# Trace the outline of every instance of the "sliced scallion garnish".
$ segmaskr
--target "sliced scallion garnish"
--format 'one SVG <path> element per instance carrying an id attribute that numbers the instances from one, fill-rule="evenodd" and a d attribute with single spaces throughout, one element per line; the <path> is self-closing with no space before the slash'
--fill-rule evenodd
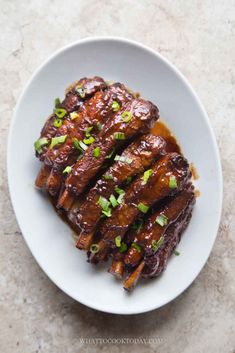
<path id="1" fill-rule="evenodd" d="M 98 203 L 102 209 L 103 210 L 107 210 L 109 208 L 110 204 L 110 203 L 107 199 L 102 196 L 100 196 L 98 202 Z"/>
<path id="2" fill-rule="evenodd" d="M 110 174 L 106 174 L 102 177 L 106 180 L 112 180 L 115 178 Z"/>
<path id="3" fill-rule="evenodd" d="M 164 238 L 162 235 L 159 240 L 153 240 L 152 243 L 152 249 L 155 251 L 157 251 L 164 242 Z"/>
<path id="4" fill-rule="evenodd" d="M 169 179 L 169 185 L 170 189 L 174 189 L 177 188 L 177 181 L 175 176 L 173 175 L 171 175 Z"/>
<path id="5" fill-rule="evenodd" d="M 55 115 L 60 119 L 63 119 L 64 117 L 67 113 L 67 111 L 65 109 L 61 108 L 56 108 L 54 111 Z"/>
<path id="6" fill-rule="evenodd" d="M 87 150 L 88 146 L 84 143 L 82 142 L 84 141 L 79 141 L 79 144 L 83 151 Z"/>
<path id="7" fill-rule="evenodd" d="M 80 146 L 80 142 L 79 144 L 80 141 L 75 137 L 73 138 L 72 139 L 74 147 L 83 153 L 84 151 Z"/>
<path id="8" fill-rule="evenodd" d="M 80 84 L 75 87 L 75 92 L 78 93 L 81 98 L 85 98 L 86 94 L 84 87 Z"/>
<path id="9" fill-rule="evenodd" d="M 109 200 L 111 203 L 112 207 L 114 207 L 114 208 L 118 206 L 119 204 L 115 196 L 112 194 L 109 199 Z"/>
<path id="10" fill-rule="evenodd" d="M 114 134 L 114 138 L 117 140 L 125 140 L 125 134 L 121 132 L 115 132 Z"/>
<path id="11" fill-rule="evenodd" d="M 117 101 L 113 101 L 112 104 L 112 109 L 115 113 L 116 112 L 120 109 L 120 105 Z"/>
<path id="12" fill-rule="evenodd" d="M 95 147 L 93 151 L 93 155 L 96 159 L 97 158 L 100 156 L 100 147 L 96 147 L 96 149 Z"/>
<path id="13" fill-rule="evenodd" d="M 37 153 L 40 153 L 38 154 L 42 153 L 42 147 L 48 145 L 49 143 L 48 139 L 44 137 L 43 137 L 39 139 L 34 142 L 34 147 Z"/>
<path id="14" fill-rule="evenodd" d="M 53 124 L 54 126 L 58 128 L 62 126 L 63 122 L 63 120 L 58 118 L 55 118 Z"/>
<path id="15" fill-rule="evenodd" d="M 137 250 L 137 252 L 141 253 L 139 252 L 141 252 L 141 248 L 140 245 L 135 242 L 134 242 L 130 245 Z"/>
<path id="16" fill-rule="evenodd" d="M 132 163 L 132 159 L 128 157 L 117 155 L 116 155 L 114 159 L 116 161 L 118 161 L 123 162 L 127 164 L 131 164 Z"/>
<path id="17" fill-rule="evenodd" d="M 128 111 L 124 111 L 121 116 L 123 121 L 127 123 L 128 122 L 132 119 L 132 113 Z"/>
<path id="18" fill-rule="evenodd" d="M 116 235 L 115 242 L 116 247 L 121 247 L 121 240 L 122 240 L 121 236 L 117 236 Z"/>
<path id="19" fill-rule="evenodd" d="M 92 245 L 91 243 L 90 249 L 89 249 L 91 253 L 93 253 L 94 254 L 99 252 L 99 245 L 94 243 Z"/>
<path id="20" fill-rule="evenodd" d="M 91 127 L 87 127 L 85 131 L 85 133 L 86 137 L 90 137 L 91 136 L 90 132 L 92 131 L 93 127 L 94 126 L 89 126 Z"/>
<path id="21" fill-rule="evenodd" d="M 63 171 L 63 174 L 69 174 L 71 172 L 72 168 L 71 166 L 67 166 Z"/>
<path id="22" fill-rule="evenodd" d="M 126 252 L 127 250 L 127 244 L 123 243 L 121 243 L 121 246 L 119 248 L 119 252 L 122 253 Z"/>
<path id="23" fill-rule="evenodd" d="M 71 120 L 74 120 L 78 118 L 79 116 L 80 115 L 76 112 L 71 112 L 70 115 Z"/>
<path id="24" fill-rule="evenodd" d="M 151 176 L 153 172 L 153 170 L 151 169 L 149 169 L 145 171 L 143 177 L 142 176 L 143 184 L 146 184 Z"/>
<path id="25" fill-rule="evenodd" d="M 168 224 L 168 219 L 164 214 L 160 214 L 162 215 L 157 216 L 155 222 L 157 223 L 162 227 L 163 227 Z"/>
<path id="26" fill-rule="evenodd" d="M 173 252 L 175 256 L 179 256 L 180 254 L 181 253 L 176 250 L 173 251 L 175 252 Z"/>
<path id="27" fill-rule="evenodd" d="M 139 210 L 140 211 L 145 214 L 146 213 L 148 212 L 149 208 L 148 206 L 141 202 L 141 203 L 138 204 L 137 207 Z"/>
<path id="28" fill-rule="evenodd" d="M 103 214 L 107 217 L 111 217 L 112 213 L 111 209 L 110 208 L 106 210 L 102 210 L 102 214 Z"/>
<path id="29" fill-rule="evenodd" d="M 61 103 L 60 98 L 56 98 L 54 101 L 54 106 L 55 108 L 59 108 L 61 105 Z"/>
<path id="30" fill-rule="evenodd" d="M 62 136 L 57 136 L 52 138 L 51 141 L 50 148 L 52 148 L 58 144 L 63 143 L 66 141 L 67 135 L 60 135 Z"/>
<path id="31" fill-rule="evenodd" d="M 83 139 L 83 142 L 86 144 L 84 145 L 89 145 L 93 143 L 95 140 L 93 136 L 90 136 L 90 137 Z"/>
<path id="32" fill-rule="evenodd" d="M 109 159 L 113 156 L 114 150 L 114 148 L 105 158 L 105 159 Z"/>

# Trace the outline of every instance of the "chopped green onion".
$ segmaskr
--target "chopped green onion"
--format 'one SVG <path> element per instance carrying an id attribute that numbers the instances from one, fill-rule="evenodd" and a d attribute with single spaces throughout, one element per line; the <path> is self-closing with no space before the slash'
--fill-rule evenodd
<path id="1" fill-rule="evenodd" d="M 143 213 L 147 213 L 149 209 L 149 207 L 143 203 L 139 203 L 137 207 L 139 210 L 140 211 Z"/>
<path id="2" fill-rule="evenodd" d="M 109 159 L 113 156 L 114 150 L 114 148 L 105 158 L 105 159 Z"/>
<path id="3" fill-rule="evenodd" d="M 71 172 L 72 168 L 71 166 L 67 166 L 63 171 L 63 174 L 67 174 Z"/>
<path id="4" fill-rule="evenodd" d="M 127 123 L 128 122 L 132 119 L 132 113 L 128 111 L 124 111 L 121 116 L 123 121 Z"/>
<path id="5" fill-rule="evenodd" d="M 70 115 L 71 120 L 74 120 L 78 118 L 79 116 L 80 115 L 76 112 L 71 112 Z"/>
<path id="6" fill-rule="evenodd" d="M 73 145 L 74 145 L 76 149 L 80 150 L 82 153 L 83 151 L 80 146 L 79 141 L 75 136 L 73 139 L 72 137 Z"/>
<path id="7" fill-rule="evenodd" d="M 124 190 L 117 187 L 116 186 L 115 191 L 119 196 L 117 199 L 118 204 L 121 204 L 125 195 L 125 191 Z"/>
<path id="8" fill-rule="evenodd" d="M 98 203 L 101 207 L 102 209 L 106 211 L 106 209 L 107 211 L 110 205 L 110 202 L 105 198 L 101 196 L 100 195 L 98 202 Z"/>
<path id="9" fill-rule="evenodd" d="M 140 245 L 134 242 L 130 245 L 137 250 L 137 252 L 141 253 L 139 252 L 141 252 L 141 248 Z"/>
<path id="10" fill-rule="evenodd" d="M 102 177 L 106 180 L 112 180 L 115 178 L 110 174 L 106 174 Z"/>
<path id="11" fill-rule="evenodd" d="M 181 253 L 176 250 L 174 250 L 174 254 L 175 256 L 179 256 L 180 254 Z"/>
<path id="12" fill-rule="evenodd" d="M 91 136 L 85 139 L 83 139 L 83 142 L 86 144 L 84 145 L 89 145 L 93 143 L 95 140 L 93 136 Z"/>
<path id="13" fill-rule="evenodd" d="M 60 119 L 63 119 L 67 112 L 65 109 L 61 108 L 56 108 L 54 111 L 55 115 Z"/>
<path id="14" fill-rule="evenodd" d="M 109 200 L 114 208 L 118 206 L 119 204 L 115 196 L 112 194 L 109 199 Z"/>
<path id="15" fill-rule="evenodd" d="M 112 109 L 115 113 L 116 112 L 120 109 L 120 105 L 117 101 L 113 101 L 112 104 Z"/>
<path id="16" fill-rule="evenodd" d="M 75 147 L 76 148 L 82 152 L 82 153 L 88 148 L 83 142 L 79 140 L 75 137 L 73 138 L 72 139 L 73 143 Z"/>
<path id="17" fill-rule="evenodd" d="M 127 244 L 123 243 L 121 243 L 121 246 L 119 248 L 119 252 L 122 253 L 126 252 L 127 250 Z"/>
<path id="18" fill-rule="evenodd" d="M 54 101 L 54 104 L 55 108 L 59 108 L 61 105 L 61 103 L 60 98 L 56 98 Z"/>
<path id="19" fill-rule="evenodd" d="M 116 155 L 114 159 L 116 161 L 118 161 L 123 162 L 127 164 L 131 164 L 132 163 L 132 159 L 127 157 Z"/>
<path id="20" fill-rule="evenodd" d="M 129 185 L 132 181 L 133 178 L 130 176 L 126 178 L 128 179 L 125 180 L 126 185 Z"/>
<path id="21" fill-rule="evenodd" d="M 121 236 L 117 236 L 115 239 L 116 248 L 117 247 L 121 247 L 121 240 L 122 240 Z"/>
<path id="22" fill-rule="evenodd" d="M 90 137 L 91 136 L 90 132 L 92 131 L 93 127 L 94 126 L 89 126 L 91 127 L 87 127 L 85 131 L 85 133 L 86 137 Z"/>
<path id="23" fill-rule="evenodd" d="M 164 238 L 162 235 L 158 241 L 157 240 L 153 240 L 152 243 L 152 249 L 155 251 L 157 251 L 164 242 Z"/>
<path id="24" fill-rule="evenodd" d="M 96 147 L 96 149 L 95 147 L 93 151 L 93 155 L 96 159 L 97 158 L 100 156 L 100 147 Z"/>
<path id="25" fill-rule="evenodd" d="M 94 243 L 92 244 L 91 244 L 90 248 L 90 252 L 94 254 L 99 252 L 99 245 Z"/>
<path id="26" fill-rule="evenodd" d="M 155 222 L 157 223 L 162 227 L 168 224 L 168 219 L 165 215 L 161 214 L 162 215 L 157 216 Z"/>
<path id="27" fill-rule="evenodd" d="M 115 132 L 114 134 L 114 138 L 117 140 L 125 140 L 125 134 L 121 132 Z"/>
<path id="28" fill-rule="evenodd" d="M 62 126 L 63 122 L 63 120 L 58 118 L 55 118 L 53 124 L 55 127 L 60 128 L 58 127 Z"/>
<path id="29" fill-rule="evenodd" d="M 88 148 L 86 144 L 85 144 L 81 141 L 79 141 L 79 144 L 83 151 L 84 151 Z"/>
<path id="30" fill-rule="evenodd" d="M 144 184 L 146 184 L 151 176 L 153 172 L 153 170 L 151 169 L 149 169 L 145 171 L 143 176 L 142 179 Z"/>
<path id="31" fill-rule="evenodd" d="M 111 209 L 110 208 L 106 210 L 102 210 L 102 212 L 105 216 L 110 217 L 111 217 L 112 213 L 111 214 Z"/>
<path id="32" fill-rule="evenodd" d="M 126 193 L 119 195 L 119 197 L 117 199 L 118 204 L 121 204 L 123 201 L 125 194 Z"/>
<path id="33" fill-rule="evenodd" d="M 177 188 L 177 181 L 175 176 L 173 175 L 171 175 L 169 179 L 169 185 L 170 189 L 174 189 Z"/>
<path id="34" fill-rule="evenodd" d="M 104 125 L 99 122 L 96 123 L 98 124 L 96 124 L 99 131 L 102 130 L 103 126 Z"/>
<path id="35" fill-rule="evenodd" d="M 76 93 L 78 93 L 79 94 L 81 98 L 85 98 L 86 94 L 84 87 L 81 85 L 77 85 L 75 88 Z"/>
<path id="36" fill-rule="evenodd" d="M 115 188 L 116 193 L 120 195 L 125 194 L 125 191 L 123 189 L 116 187 Z"/>
<path id="37" fill-rule="evenodd" d="M 66 141 L 67 135 L 63 135 L 61 136 L 53 137 L 51 140 L 50 148 L 52 148 L 58 144 L 63 143 Z"/>
<path id="38" fill-rule="evenodd" d="M 48 145 L 49 142 L 47 138 L 43 137 L 44 138 L 41 138 L 34 142 L 34 147 L 37 153 L 40 153 L 38 154 L 42 153 L 42 147 Z"/>

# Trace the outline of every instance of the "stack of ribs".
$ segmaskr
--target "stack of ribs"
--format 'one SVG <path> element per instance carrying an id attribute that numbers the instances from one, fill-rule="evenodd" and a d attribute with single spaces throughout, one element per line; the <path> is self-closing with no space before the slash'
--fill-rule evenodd
<path id="1" fill-rule="evenodd" d="M 169 258 L 175 250 L 185 229 L 190 221 L 195 200 L 194 188 L 192 184 L 189 164 L 181 153 L 169 147 L 166 139 L 151 132 L 159 117 L 159 110 L 154 104 L 136 95 L 120 83 L 109 84 L 99 77 L 79 79 L 66 90 L 64 99 L 61 103 L 58 99 L 53 113 L 47 120 L 35 145 L 36 155 L 43 164 L 35 181 L 36 186 L 47 193 L 58 211 L 77 234 L 77 248 L 87 251 L 89 262 L 95 264 L 111 259 L 109 272 L 124 281 L 124 288 L 129 291 L 133 289 L 140 278 L 152 278 L 160 275 L 166 267 Z"/>

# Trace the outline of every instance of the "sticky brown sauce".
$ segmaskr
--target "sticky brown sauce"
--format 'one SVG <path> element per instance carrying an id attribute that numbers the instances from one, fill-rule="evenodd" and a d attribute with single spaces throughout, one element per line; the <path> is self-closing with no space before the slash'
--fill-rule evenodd
<path id="1" fill-rule="evenodd" d="M 174 152 L 181 153 L 181 149 L 176 139 L 170 130 L 164 122 L 160 120 L 161 121 L 157 121 L 157 122 L 151 130 L 152 134 L 160 136 L 165 139 L 165 140 L 167 144 L 166 148 L 167 152 Z"/>

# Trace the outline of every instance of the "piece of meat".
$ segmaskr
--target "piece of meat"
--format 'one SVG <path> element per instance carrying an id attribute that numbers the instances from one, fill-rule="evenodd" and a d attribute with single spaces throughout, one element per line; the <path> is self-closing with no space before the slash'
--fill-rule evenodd
<path id="1" fill-rule="evenodd" d="M 82 106 L 84 101 L 92 96 L 96 92 L 100 90 L 104 90 L 107 86 L 107 85 L 103 79 L 99 77 L 87 78 L 85 77 L 76 82 L 69 87 L 66 93 L 65 99 L 64 99 L 59 107 L 65 109 L 67 113 L 63 119 L 66 120 L 69 115 L 68 113 L 79 109 L 80 106 Z M 40 138 L 47 138 L 50 143 L 51 138 L 58 134 L 58 128 L 54 126 L 54 121 L 57 116 L 53 113 L 48 119 L 45 124 L 41 132 Z M 48 148 L 49 144 L 42 148 L 42 153 L 37 153 L 36 151 L 36 156 L 42 161 L 44 160 L 45 154 Z M 82 87 L 84 95 L 81 95 L 75 90 L 77 86 Z"/>
<path id="2" fill-rule="evenodd" d="M 187 160 L 182 156 L 176 153 L 169 153 L 161 158 L 159 161 L 152 166 L 152 174 L 148 180 L 147 184 L 143 184 L 143 176 L 138 177 L 128 189 L 121 205 L 113 211 L 112 216 L 104 222 L 100 229 L 101 239 L 99 243 L 99 252 L 91 257 L 91 262 L 97 262 L 102 261 L 106 256 L 108 248 L 115 248 L 115 239 L 118 235 L 122 238 L 130 226 L 142 211 L 141 210 L 142 208 L 146 212 L 150 206 L 168 196 L 173 195 L 182 190 L 191 177 L 191 174 Z M 172 188 L 172 182 L 173 178 L 175 182 L 174 188 Z"/>
<path id="3" fill-rule="evenodd" d="M 152 249 L 153 243 L 157 243 L 164 234 L 166 230 L 171 224 L 175 222 L 189 205 L 194 202 L 195 199 L 194 192 L 190 190 L 183 190 L 183 191 L 167 201 L 146 221 L 143 227 L 139 233 L 137 233 L 134 239 L 134 243 L 137 243 L 140 248 L 138 250 L 134 247 L 130 247 L 125 257 L 124 262 L 126 266 L 131 267 L 135 267 L 140 262 L 144 255 L 146 251 L 150 251 Z"/>
<path id="4" fill-rule="evenodd" d="M 161 274 L 165 269 L 169 258 L 180 241 L 182 234 L 188 225 L 192 215 L 192 209 L 194 205 L 195 198 L 182 213 L 180 217 L 166 230 L 164 237 L 165 240 L 161 248 L 155 254 L 150 251 L 146 251 L 144 258 L 145 264 L 144 270 L 141 275 L 144 278 L 150 278 L 155 277 Z"/>
<path id="5" fill-rule="evenodd" d="M 52 196 L 53 195 L 57 194 L 60 188 L 63 177 L 62 172 L 66 166 L 72 166 L 77 160 L 78 155 L 82 153 L 74 146 L 74 137 L 79 141 L 85 139 L 86 129 L 91 128 L 90 134 L 94 137 L 99 133 L 99 126 L 102 126 L 113 114 L 113 101 L 118 102 L 119 106 L 121 107 L 133 98 L 132 94 L 125 88 L 125 86 L 119 83 L 115 83 L 107 88 L 105 91 L 99 91 L 89 100 L 84 103 L 82 107 L 78 110 L 76 119 L 67 119 L 59 129 L 59 135 L 67 135 L 66 142 L 62 144 L 59 144 L 52 149 L 48 149 L 45 159 L 45 163 L 53 167 L 47 182 L 46 188 Z"/>
<path id="6" fill-rule="evenodd" d="M 63 119 L 63 124 L 69 119 L 70 121 L 70 113 L 76 110 L 77 111 L 83 105 L 85 101 L 91 97 L 98 91 L 106 89 L 107 85 L 103 79 L 99 77 L 92 78 L 83 78 L 69 86 L 66 91 L 66 95 L 65 99 L 64 99 L 59 107 L 66 110 L 66 114 Z M 47 145 L 43 146 L 40 153 L 36 152 L 36 156 L 42 161 L 44 161 L 46 153 L 50 144 L 51 139 L 56 136 L 60 136 L 63 135 L 63 130 L 53 125 L 57 117 L 54 112 L 48 119 L 45 124 L 41 132 L 40 138 L 45 138 L 49 141 Z M 47 165 L 43 165 L 40 171 L 37 176 L 35 183 L 35 186 L 41 189 L 45 187 L 46 182 L 50 174 L 51 170 Z M 78 86 L 82 88 L 83 92 L 82 96 L 75 90 Z"/>
<path id="7" fill-rule="evenodd" d="M 123 184 L 128 178 L 132 178 L 141 173 L 148 168 L 149 168 L 154 161 L 165 153 L 165 142 L 161 137 L 148 134 L 140 137 L 125 149 L 121 156 L 122 159 L 113 164 L 96 184 L 89 192 L 84 203 L 79 210 L 78 214 L 74 217 L 74 221 L 77 226 L 82 232 L 80 235 L 78 242 L 77 247 L 81 249 L 88 249 L 92 241 L 94 232 L 102 214 L 102 209 L 98 202 L 100 197 L 103 197 L 108 200 L 113 193 L 115 194 L 115 188 Z M 128 159 L 130 163 L 124 161 Z"/>
<path id="8" fill-rule="evenodd" d="M 62 208 L 66 198 L 73 198 L 72 195 L 79 196 L 89 182 L 101 168 L 108 154 L 115 148 L 119 147 L 124 143 L 120 136 L 127 141 L 141 134 L 148 133 L 152 126 L 159 116 L 157 107 L 150 102 L 142 99 L 134 99 L 121 109 L 110 119 L 109 119 L 100 132 L 98 136 L 97 142 L 94 142 L 93 145 L 88 148 L 84 154 L 83 158 L 76 163 L 72 171 L 65 182 L 66 190 L 58 202 L 58 206 Z M 94 156 L 94 151 L 99 149 L 99 154 L 98 158 Z M 130 117 L 130 121 L 124 121 L 128 116 Z"/>
<path id="9" fill-rule="evenodd" d="M 144 256 L 137 267 L 137 270 L 141 265 L 141 271 L 136 271 L 136 269 L 128 276 L 124 283 L 124 289 L 131 291 L 135 286 L 137 282 L 140 277 L 147 278 L 152 278 L 157 276 L 161 274 L 167 266 L 167 262 L 180 240 L 182 234 L 188 225 L 192 215 L 192 210 L 195 203 L 195 196 L 193 195 L 188 201 L 187 205 L 182 211 L 177 219 L 173 222 L 170 225 L 165 231 L 162 237 L 163 241 L 157 250 L 152 249 L 154 248 L 147 247 L 145 250 Z"/>

